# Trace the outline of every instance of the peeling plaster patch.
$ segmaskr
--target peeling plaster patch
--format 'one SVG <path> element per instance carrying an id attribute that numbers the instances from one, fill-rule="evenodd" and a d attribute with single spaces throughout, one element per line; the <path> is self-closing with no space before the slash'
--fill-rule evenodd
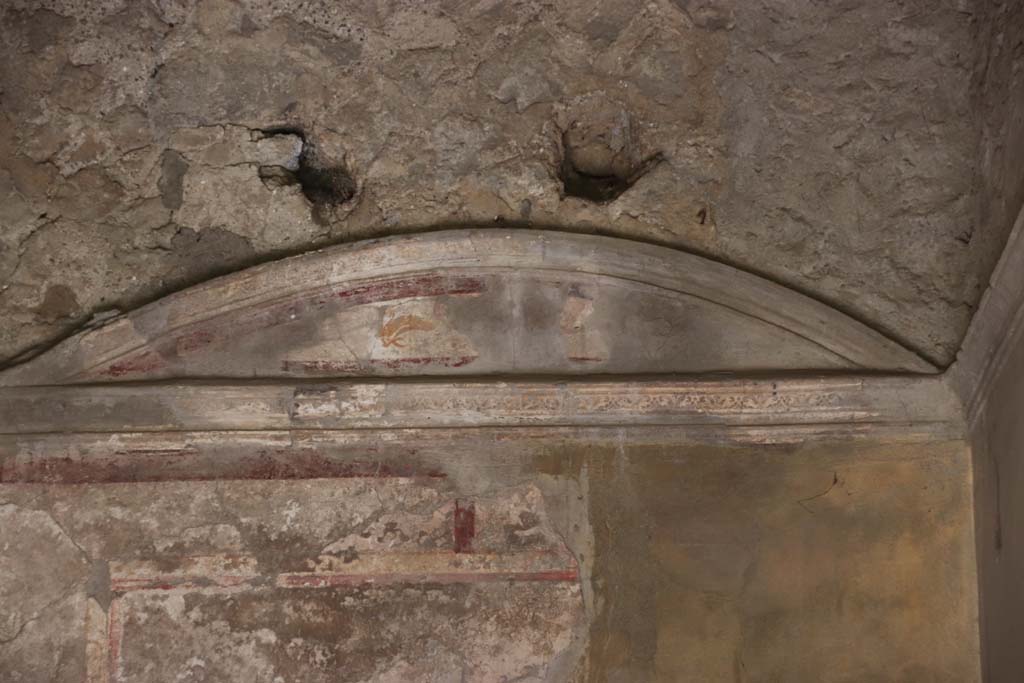
<path id="1" fill-rule="evenodd" d="M 734 5 L 734 0 L 672 0 L 673 4 L 679 7 L 696 26 L 702 29 L 713 30 L 730 30 L 735 26 Z"/>
<path id="2" fill-rule="evenodd" d="M 588 326 L 588 320 L 594 312 L 594 295 L 586 291 L 581 286 L 573 285 L 564 302 L 559 322 L 559 326 L 565 343 L 565 355 L 570 361 L 599 363 L 608 360 L 608 349 L 604 334 L 599 330 Z"/>
<path id="3" fill-rule="evenodd" d="M 561 94 L 561 87 L 555 84 L 543 74 L 530 66 L 527 66 L 505 78 L 498 87 L 494 94 L 497 100 L 504 103 L 514 103 L 516 111 L 520 113 L 537 103 L 554 101 Z"/>
<path id="4" fill-rule="evenodd" d="M 419 10 L 402 10 L 392 16 L 387 29 L 389 38 L 402 50 L 412 51 L 454 47 L 459 40 L 459 31 L 457 25 L 448 18 Z"/>
<path id="5" fill-rule="evenodd" d="M 84 581 L 88 573 L 89 563 L 81 550 L 49 514 L 43 511 L 25 509 L 13 504 L 0 505 L 0 644 L 12 641 L 20 635 L 28 624 L 69 596 L 69 591 Z"/>
<path id="6" fill-rule="evenodd" d="M 73 291 L 65 285 L 58 284 L 47 287 L 42 301 L 36 311 L 39 316 L 48 321 L 54 321 L 75 316 L 80 311 L 80 307 Z"/>
<path id="7" fill-rule="evenodd" d="M 181 154 L 172 150 L 166 150 L 162 157 L 160 179 L 158 185 L 161 195 L 161 202 L 167 209 L 176 210 L 181 207 L 183 198 L 183 179 L 189 168 L 189 164 Z"/>

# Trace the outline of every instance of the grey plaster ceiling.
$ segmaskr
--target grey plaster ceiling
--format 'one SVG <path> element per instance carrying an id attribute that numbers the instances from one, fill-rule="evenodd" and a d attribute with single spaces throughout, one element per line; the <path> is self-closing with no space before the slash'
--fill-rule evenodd
<path id="1" fill-rule="evenodd" d="M 7 0 L 0 16 L 0 359 L 52 341 L 106 308 L 126 309 L 193 282 L 275 256 L 370 236 L 451 225 L 544 227 L 625 236 L 691 250 L 761 274 L 844 310 L 942 365 L 951 361 L 1022 199 L 1020 151 L 1024 145 L 1024 3 L 877 0 L 734 2 L 728 0 L 376 2 Z"/>

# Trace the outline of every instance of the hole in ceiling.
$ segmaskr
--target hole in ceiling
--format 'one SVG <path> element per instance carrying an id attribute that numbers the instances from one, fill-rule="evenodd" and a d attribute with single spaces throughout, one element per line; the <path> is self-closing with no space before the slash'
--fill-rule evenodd
<path id="1" fill-rule="evenodd" d="M 611 121 L 599 118 L 573 121 L 563 133 L 561 140 L 561 162 L 557 173 L 562 183 L 564 195 L 596 203 L 605 203 L 615 200 L 630 188 L 663 158 L 660 153 L 643 158 L 632 133 L 628 115 L 622 114 Z"/>
<path id="2" fill-rule="evenodd" d="M 344 163 L 334 162 L 325 158 L 319 151 L 315 142 L 309 139 L 302 128 L 282 126 L 259 130 L 260 134 L 265 137 L 277 135 L 293 135 L 301 140 L 301 149 L 297 162 L 297 166 L 292 169 L 281 166 L 261 166 L 258 170 L 259 176 L 267 187 L 278 187 L 286 185 L 298 185 L 306 198 L 313 206 L 313 217 L 318 222 L 322 222 L 325 210 L 349 201 L 355 196 L 357 188 L 356 182 Z"/>
<path id="3" fill-rule="evenodd" d="M 295 175 L 304 195 L 315 205 L 329 205 L 342 204 L 356 195 L 356 183 L 344 164 L 334 164 L 324 163 L 317 155 L 315 145 L 307 141 L 303 143 L 303 148 L 299 158 L 299 167 Z"/>

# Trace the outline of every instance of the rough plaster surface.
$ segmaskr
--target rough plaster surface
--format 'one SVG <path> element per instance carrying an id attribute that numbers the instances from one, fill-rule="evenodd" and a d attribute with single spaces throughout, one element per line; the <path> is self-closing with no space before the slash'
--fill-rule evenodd
<path id="1" fill-rule="evenodd" d="M 539 488 L 529 485 L 481 491 L 461 503 L 475 509 L 474 532 L 459 552 L 452 552 L 452 482 L 444 478 L 370 476 L 334 480 L 141 484 L 2 491 L 0 544 L 4 547 L 0 680 L 9 681 L 262 681 L 434 681 L 563 680 L 579 659 L 585 628 L 581 586 L 576 580 L 487 580 L 487 570 L 562 549 L 559 562 L 574 563 L 551 520 Z M 332 586 L 294 581 L 309 578 L 358 577 Z M 452 579 L 451 574 L 471 565 L 480 571 Z M 54 618 L 64 618 L 63 628 L 54 627 Z M 63 630 L 62 641 L 49 644 Z"/>
<path id="2" fill-rule="evenodd" d="M 263 259 L 331 242 L 455 223 L 549 226 L 627 236 L 692 249 L 759 272 L 840 306 L 943 364 L 951 359 L 1022 195 L 1012 147 L 1021 141 L 1020 3 L 847 0 L 843 2 L 684 0 L 647 2 L 383 2 L 10 0 L 0 10 L 0 352 L 4 359 L 61 335 L 106 308 L 128 308 L 186 284 Z"/>
<path id="3" fill-rule="evenodd" d="M 46 575 L 37 592 L 19 590 L 0 603 L 1 628 L 20 632 L 0 640 L 0 661 L 8 681 L 150 681 L 582 681 L 632 683 L 636 681 L 930 681 L 954 683 L 977 681 L 976 598 L 968 450 L 962 442 L 732 447 L 685 444 L 574 445 L 562 439 L 536 440 L 500 457 L 448 457 L 431 478 L 362 476 L 335 480 L 175 482 L 66 485 L 11 485 L 0 488 L 0 543 L 38 550 L 13 554 L 0 568 L 15 583 Z M 427 557 L 458 564 L 473 556 L 452 552 L 453 497 L 477 510 L 472 550 L 492 553 L 488 562 L 500 564 L 567 548 L 580 569 L 577 579 L 551 581 L 442 581 L 415 573 Z M 283 585 L 266 579 L 328 565 L 349 576 L 373 566 L 381 583 L 319 587 Z"/>

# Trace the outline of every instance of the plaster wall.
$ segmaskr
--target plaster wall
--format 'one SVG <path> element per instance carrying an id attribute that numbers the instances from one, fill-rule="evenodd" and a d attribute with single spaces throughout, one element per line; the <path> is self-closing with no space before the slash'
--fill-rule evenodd
<path id="1" fill-rule="evenodd" d="M 1024 632 L 1024 594 L 1019 583 L 1024 571 L 1024 426 L 1020 416 L 1024 403 L 1024 345 L 1019 310 L 1024 292 L 1024 252 L 1020 244 L 1021 208 L 1024 203 L 1024 171 L 1022 167 L 1024 144 L 1024 70 L 1021 66 L 1024 53 L 1024 4 L 1017 2 L 989 2 L 983 22 L 984 68 L 979 70 L 978 95 L 986 112 L 979 158 L 981 193 L 979 222 L 1006 232 L 1016 217 L 1017 224 L 1007 243 L 992 239 L 989 244 L 993 260 L 1002 252 L 1002 259 L 966 339 L 953 373 L 961 388 L 972 422 L 971 433 L 974 467 L 980 585 L 982 650 L 985 680 L 996 683 L 1024 680 L 1024 652 L 1020 647 L 1020 634 Z"/>
<path id="2" fill-rule="evenodd" d="M 123 483 L 70 485 L 18 484 L 0 487 L 0 544 L 13 549 L 0 566 L 0 659 L 6 681 L 268 681 L 697 681 L 719 683 L 779 680 L 814 683 L 913 681 L 968 683 L 978 680 L 975 574 L 968 450 L 962 441 L 903 443 L 834 441 L 744 446 L 665 442 L 646 431 L 624 438 L 611 432 L 586 444 L 526 431 L 521 438 L 468 436 L 470 448 L 456 450 L 423 434 L 422 455 L 404 457 L 405 470 L 362 468 L 333 479 Z M 463 511 L 474 509 L 473 531 L 467 534 Z"/>
<path id="3" fill-rule="evenodd" d="M 989 391 L 986 406 L 974 427 L 972 441 L 977 482 L 978 558 L 981 581 L 983 651 L 986 680 L 995 683 L 1018 681 L 1024 678 L 1024 653 L 1020 646 L 1020 635 L 1024 630 L 1024 592 L 1021 588 L 1021 578 L 1024 574 L 1024 474 L 1024 421 L 1020 418 L 1024 399 L 1024 344 L 1018 342 Z"/>

